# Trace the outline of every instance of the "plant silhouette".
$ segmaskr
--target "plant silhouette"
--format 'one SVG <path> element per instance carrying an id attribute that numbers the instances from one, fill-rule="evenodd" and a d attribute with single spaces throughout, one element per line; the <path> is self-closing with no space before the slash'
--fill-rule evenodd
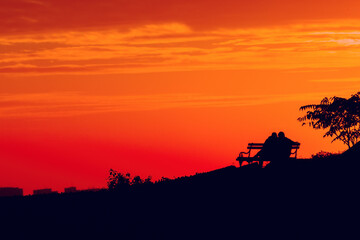
<path id="1" fill-rule="evenodd" d="M 300 108 L 301 112 L 307 110 L 306 115 L 298 118 L 298 121 L 303 122 L 303 126 L 307 124 L 315 129 L 324 129 L 326 132 L 323 137 L 331 137 L 333 138 L 332 142 L 338 140 L 342 142 L 350 148 L 360 140 L 360 91 L 349 98 L 349 99 L 337 97 L 336 96 L 329 98 L 325 97 L 319 104 L 314 104 L 302 106 Z"/>
<path id="2" fill-rule="evenodd" d="M 131 174 L 129 173 L 124 174 L 118 171 L 111 169 L 109 171 L 109 175 L 108 179 L 107 184 L 109 190 L 125 190 L 129 189 L 130 186 L 134 186 L 147 185 L 152 184 L 151 177 L 152 176 L 146 177 L 148 178 L 143 179 L 139 176 L 137 176 L 131 177 Z"/>
<path id="3" fill-rule="evenodd" d="M 112 190 L 127 189 L 130 185 L 130 181 L 131 181 L 129 172 L 128 174 L 123 174 L 115 170 L 111 169 L 110 168 L 108 180 L 107 184 L 109 189 Z"/>

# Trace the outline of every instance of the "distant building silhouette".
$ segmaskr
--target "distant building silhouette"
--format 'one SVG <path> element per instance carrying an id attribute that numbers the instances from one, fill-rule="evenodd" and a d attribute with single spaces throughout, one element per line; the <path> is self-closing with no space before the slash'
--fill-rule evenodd
<path id="1" fill-rule="evenodd" d="M 4 188 L 0 188 L 0 197 L 6 197 L 19 196 L 23 196 L 23 189 L 14 187 L 2 187 Z"/>
<path id="2" fill-rule="evenodd" d="M 41 189 L 33 190 L 33 195 L 39 195 L 48 194 L 52 194 L 57 193 L 56 191 L 52 191 L 52 189 L 50 188 L 46 189 Z"/>
<path id="3" fill-rule="evenodd" d="M 76 187 L 67 187 L 69 188 L 65 188 L 64 191 L 66 193 L 70 193 L 77 192 L 77 191 Z"/>

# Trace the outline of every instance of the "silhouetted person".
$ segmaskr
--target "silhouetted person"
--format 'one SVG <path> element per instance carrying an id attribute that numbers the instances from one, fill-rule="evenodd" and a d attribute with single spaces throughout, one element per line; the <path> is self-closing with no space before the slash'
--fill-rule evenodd
<path id="1" fill-rule="evenodd" d="M 286 162 L 283 162 L 287 160 L 290 158 L 292 146 L 295 142 L 286 137 L 285 136 L 284 132 L 279 132 L 278 134 L 276 150 L 277 152 L 277 161 L 282 164 Z"/>
<path id="2" fill-rule="evenodd" d="M 276 147 L 278 140 L 277 142 L 278 137 L 276 133 L 274 132 L 273 131 L 272 135 L 267 138 L 264 143 L 263 148 L 254 156 L 259 158 L 259 166 L 263 167 L 263 162 L 265 161 L 269 161 L 273 159 L 275 155 L 276 151 Z"/>

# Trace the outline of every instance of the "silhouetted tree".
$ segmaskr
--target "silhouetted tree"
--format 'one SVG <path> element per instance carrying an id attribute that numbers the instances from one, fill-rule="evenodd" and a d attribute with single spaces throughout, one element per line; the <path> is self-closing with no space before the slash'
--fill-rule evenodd
<path id="1" fill-rule="evenodd" d="M 129 187 L 131 182 L 130 175 L 129 173 L 125 174 L 123 174 L 115 170 L 111 169 L 110 168 L 109 175 L 107 185 L 110 190 L 116 190 L 125 189 Z"/>
<path id="2" fill-rule="evenodd" d="M 149 175 L 146 179 L 145 178 L 143 184 L 153 184 L 152 179 L 151 175 L 150 177 Z"/>
<path id="3" fill-rule="evenodd" d="M 132 185 L 140 185 L 145 181 L 143 180 L 142 180 L 140 176 L 136 176 L 132 179 L 131 184 Z"/>
<path id="4" fill-rule="evenodd" d="M 107 184 L 109 189 L 112 190 L 123 190 L 127 189 L 131 186 L 137 186 L 145 184 L 152 184 L 151 178 L 150 176 L 145 179 L 143 179 L 139 176 L 135 176 L 132 178 L 130 174 L 130 173 L 123 174 L 115 170 L 111 169 L 109 171 L 109 175 Z"/>
<path id="5" fill-rule="evenodd" d="M 315 129 L 322 129 L 327 130 L 323 137 L 331 137 L 333 138 L 332 142 L 336 140 L 340 140 L 350 148 L 358 142 L 360 138 L 360 91 L 349 98 L 349 99 L 337 97 L 336 96 L 329 98 L 325 97 L 319 104 L 312 104 L 299 107 L 301 111 L 307 110 L 306 116 L 304 116 L 297 119 L 305 125 L 307 124 Z"/>
<path id="6" fill-rule="evenodd" d="M 162 178 L 158 181 L 160 182 L 167 182 L 171 181 L 171 179 L 166 177 L 161 177 Z"/>

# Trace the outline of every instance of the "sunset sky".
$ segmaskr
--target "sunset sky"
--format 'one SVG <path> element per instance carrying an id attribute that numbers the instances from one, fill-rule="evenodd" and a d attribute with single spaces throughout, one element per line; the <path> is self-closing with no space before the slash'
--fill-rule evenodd
<path id="1" fill-rule="evenodd" d="M 0 0 L 0 187 L 13 186 L 24 188 L 26 194 L 34 189 L 47 187 L 62 191 L 64 187 L 75 186 L 79 188 L 104 187 L 110 168 L 143 176 L 150 175 L 154 178 L 183 176 L 236 164 L 235 159 L 240 151 L 245 150 L 248 142 L 262 142 L 274 131 L 284 131 L 289 138 L 301 142 L 299 157 L 308 157 L 322 150 L 336 152 L 345 150 L 345 146 L 322 137 L 324 132 L 301 126 L 297 119 L 304 114 L 298 110 L 301 105 L 320 102 L 323 97 L 349 97 L 360 90 L 360 0 L 304 0 L 300 1 L 278 0 L 105 0 L 72 1 L 68 0 Z"/>

